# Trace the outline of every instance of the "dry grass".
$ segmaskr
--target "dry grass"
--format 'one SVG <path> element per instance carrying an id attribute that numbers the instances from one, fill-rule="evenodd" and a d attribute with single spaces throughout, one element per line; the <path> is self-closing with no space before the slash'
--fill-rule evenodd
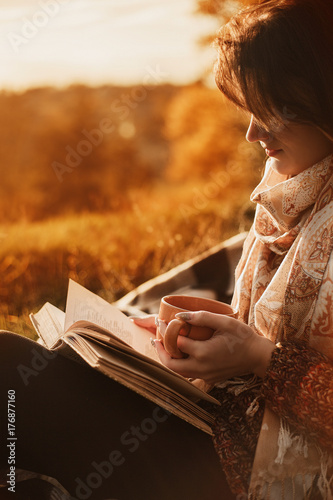
<path id="1" fill-rule="evenodd" d="M 66 89 L 34 89 L 22 94 L 0 94 L 2 113 L 0 117 L 0 155 L 4 166 L 0 186 L 0 327 L 34 337 L 28 314 L 39 309 L 47 300 L 64 309 L 69 277 L 109 300 L 113 301 L 143 282 L 202 252 L 224 239 L 246 228 L 248 221 L 241 213 L 251 212 L 248 202 L 250 192 L 257 183 L 262 165 L 262 153 L 244 140 L 248 120 L 234 110 L 218 91 L 198 83 L 184 87 L 160 86 L 149 88 L 145 99 L 126 109 L 126 117 L 112 109 L 111 104 L 125 94 L 131 95 L 133 89 L 109 87 L 92 88 L 77 86 Z M 82 129 L 95 130 L 102 119 L 110 117 L 115 127 L 112 133 L 106 134 L 101 144 L 83 157 L 79 167 L 68 173 L 58 182 L 51 165 L 65 161 L 67 148 L 77 149 L 82 139 Z M 131 125 L 135 135 L 126 138 L 121 133 L 125 125 Z M 29 127 L 24 126 L 28 119 Z"/>
<path id="2" fill-rule="evenodd" d="M 64 309 L 68 279 L 72 278 L 112 302 L 141 283 L 202 252 L 211 246 L 237 232 L 243 223 L 239 215 L 249 194 L 242 188 L 228 186 L 227 194 L 221 190 L 216 190 L 214 197 L 205 195 L 204 183 L 168 187 L 162 184 L 148 190 L 141 189 L 131 193 L 131 208 L 117 213 L 95 214 L 83 214 L 79 216 L 69 216 L 32 223 L 18 223 L 14 225 L 0 227 L 0 272 L 3 277 L 0 287 L 1 305 L 0 328 L 13 330 L 22 334 L 35 337 L 28 316 L 30 311 L 36 311 L 46 300 Z M 202 194 L 200 209 L 198 203 L 198 193 Z"/>

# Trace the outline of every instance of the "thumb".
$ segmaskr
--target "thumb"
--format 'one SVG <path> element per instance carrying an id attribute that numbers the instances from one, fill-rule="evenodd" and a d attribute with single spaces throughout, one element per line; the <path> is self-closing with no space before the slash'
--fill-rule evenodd
<path id="1" fill-rule="evenodd" d="M 136 325 L 146 329 L 150 332 L 155 335 L 156 333 L 156 319 L 157 315 L 148 315 L 144 316 L 140 316 L 142 317 L 134 316 L 129 317 L 130 321 L 131 321 L 136 324 Z"/>

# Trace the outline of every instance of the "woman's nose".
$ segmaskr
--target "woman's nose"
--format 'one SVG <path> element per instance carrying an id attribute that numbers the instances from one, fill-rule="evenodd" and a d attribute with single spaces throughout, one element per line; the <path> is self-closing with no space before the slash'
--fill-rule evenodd
<path id="1" fill-rule="evenodd" d="M 251 143 L 254 142 L 262 141 L 266 141 L 270 139 L 270 133 L 262 127 L 255 123 L 254 117 L 252 115 L 249 127 L 246 134 L 246 140 Z"/>

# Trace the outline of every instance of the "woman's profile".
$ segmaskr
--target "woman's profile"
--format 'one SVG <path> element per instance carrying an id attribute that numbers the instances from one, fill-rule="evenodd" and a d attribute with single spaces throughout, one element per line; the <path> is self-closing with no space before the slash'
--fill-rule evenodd
<path id="1" fill-rule="evenodd" d="M 214 500 L 220 498 L 287 500 L 333 498 L 333 140 L 333 4 L 325 0 L 263 0 L 240 11 L 219 32 L 215 42 L 218 56 L 215 68 L 216 84 L 222 93 L 249 116 L 248 141 L 261 144 L 268 156 L 262 180 L 252 193 L 251 200 L 257 205 L 254 223 L 245 242 L 242 256 L 236 270 L 236 283 L 232 304 L 239 314 L 237 319 L 206 312 L 183 313 L 180 317 L 189 324 L 213 327 L 214 336 L 206 341 L 197 341 L 184 337 L 178 337 L 178 347 L 188 357 L 174 360 L 164 349 L 162 340 L 154 340 L 161 362 L 171 369 L 189 378 L 200 378 L 214 386 L 212 393 L 221 403 L 220 407 L 208 407 L 215 417 L 213 442 L 220 465 L 206 439 L 173 417 L 166 418 L 154 436 L 149 437 L 142 432 L 139 422 L 154 411 L 150 404 L 103 378 L 65 360 L 56 359 L 35 381 L 35 386 L 19 389 L 17 433 L 21 432 L 22 456 L 18 457 L 21 469 L 55 477 L 75 498 L 168 499 Z M 33 344 L 6 332 L 0 334 L 1 352 L 1 398 L 18 383 L 17 364 L 29 359 Z M 87 482 L 87 474 L 103 470 L 103 448 L 116 449 L 122 432 L 128 432 L 139 444 L 135 453 L 122 453 L 123 463 L 113 467 L 112 476 L 105 477 L 98 488 Z M 78 425 L 72 426 L 77 408 L 85 408 L 88 400 L 91 411 L 88 423 L 77 410 Z M 155 317 L 134 320 L 140 325 L 154 330 Z M 55 394 L 52 401 L 45 400 L 43 393 L 46 383 L 52 385 Z M 49 420 L 36 423 L 28 415 L 30 410 L 36 418 L 36 411 Z M 62 432 L 57 443 L 49 437 L 58 430 Z M 138 416 L 136 425 L 132 421 L 136 410 Z M 2 456 L 0 468 L 7 470 Z M 68 456 L 71 460 L 72 472 L 68 470 Z M 34 429 L 29 439 L 27 427 Z M 46 434 L 49 446 L 42 442 Z"/>

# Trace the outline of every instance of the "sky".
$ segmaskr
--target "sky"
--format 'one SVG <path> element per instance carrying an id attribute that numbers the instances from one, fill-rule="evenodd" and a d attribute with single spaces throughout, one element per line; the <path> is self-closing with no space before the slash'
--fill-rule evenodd
<path id="1" fill-rule="evenodd" d="M 83 83 L 89 85 L 113 84 L 130 85 L 144 82 L 185 84 L 196 80 L 211 66 L 215 56 L 214 49 L 199 47 L 198 40 L 201 36 L 213 33 L 219 28 L 216 19 L 194 13 L 196 2 L 192 0 L 0 0 L 0 89 L 21 90 L 30 87 L 49 85 L 62 86 L 75 83 Z"/>

